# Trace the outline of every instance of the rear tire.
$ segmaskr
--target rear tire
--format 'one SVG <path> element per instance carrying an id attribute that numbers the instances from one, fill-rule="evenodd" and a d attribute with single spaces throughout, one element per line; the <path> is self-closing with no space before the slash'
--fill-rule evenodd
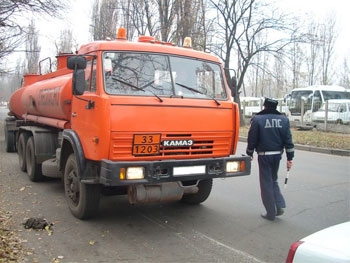
<path id="1" fill-rule="evenodd" d="M 4 122 L 4 126 L 5 144 L 5 148 L 6 152 L 16 152 L 17 149 L 16 144 L 16 135 L 18 130 L 17 129 L 15 124 L 16 122 L 14 117 L 7 117 Z"/>
<path id="2" fill-rule="evenodd" d="M 27 174 L 30 180 L 34 182 L 42 181 L 44 178 L 42 174 L 41 168 L 41 164 L 37 164 L 36 162 L 35 149 L 34 138 L 32 135 L 28 140 L 26 146 L 25 160 L 26 166 Z"/>
<path id="3" fill-rule="evenodd" d="M 100 198 L 100 186 L 95 184 L 87 184 L 81 183 L 80 178 L 78 166 L 75 154 L 73 152 L 68 158 L 65 166 L 64 177 L 64 184 L 65 194 L 68 205 L 71 212 L 76 218 L 81 219 L 87 219 L 92 217 L 96 215 L 98 211 L 99 204 Z"/>
<path id="4" fill-rule="evenodd" d="M 16 150 L 15 132 L 13 131 L 8 131 L 5 124 L 5 148 L 6 152 L 10 153 L 11 152 L 15 152 Z"/>
<path id="5" fill-rule="evenodd" d="M 26 132 L 22 132 L 19 136 L 17 148 L 18 148 L 18 152 L 19 164 L 21 171 L 26 172 L 26 146 L 29 136 L 30 135 Z"/>
<path id="6" fill-rule="evenodd" d="M 192 194 L 184 195 L 181 200 L 182 202 L 195 205 L 204 202 L 209 196 L 212 188 L 213 180 L 214 179 L 207 179 L 205 180 L 201 180 L 198 185 L 199 190 L 196 194 Z"/>

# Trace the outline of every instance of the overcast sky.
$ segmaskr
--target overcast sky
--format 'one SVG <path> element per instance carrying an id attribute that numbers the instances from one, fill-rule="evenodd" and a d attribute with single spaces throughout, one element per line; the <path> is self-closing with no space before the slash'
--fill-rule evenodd
<path id="1" fill-rule="evenodd" d="M 41 47 L 41 59 L 55 56 L 56 51 L 54 45 L 55 41 L 59 38 L 61 31 L 67 28 L 72 29 L 73 33 L 73 37 L 77 40 L 79 45 L 89 42 L 91 40 L 89 32 L 91 21 L 91 7 L 94 0 L 70 0 L 72 4 L 70 7 L 71 12 L 67 13 L 64 20 L 51 20 L 46 17 L 37 20 L 37 26 L 40 31 L 39 44 Z M 350 23 L 350 1 L 348 0 L 270 0 L 273 1 L 287 13 L 291 13 L 306 18 L 306 17 L 321 19 L 331 12 L 335 14 L 338 26 L 337 30 L 339 34 L 336 45 L 336 53 L 338 58 L 342 60 L 345 57 L 350 57 L 350 31 L 349 27 Z"/>
<path id="2" fill-rule="evenodd" d="M 340 49 L 338 53 L 343 53 L 343 57 L 350 55 L 350 47 L 349 43 L 350 39 L 350 31 L 349 27 L 350 23 L 350 0 L 271 0 L 281 7 L 285 12 L 299 15 L 305 18 L 310 17 L 320 19 L 324 18 L 327 14 L 334 13 L 337 21 L 339 34 L 337 42 L 337 47 Z M 68 28 L 72 29 L 74 34 L 74 38 L 78 40 L 80 45 L 89 41 L 89 35 L 91 11 L 91 6 L 94 0 L 71 0 L 72 4 L 71 8 L 72 12 L 67 15 L 66 21 L 68 24 Z M 42 21 L 39 26 L 42 38 L 48 38 L 50 42 L 59 35 L 61 30 L 67 27 L 64 21 Z"/>
<path id="3" fill-rule="evenodd" d="M 350 47 L 349 43 L 350 39 L 350 0 L 276 0 L 276 4 L 280 5 L 283 9 L 290 13 L 297 14 L 307 19 L 307 17 L 311 17 L 316 19 L 320 22 L 328 15 L 333 14 L 336 16 L 338 35 L 337 41 L 336 45 L 338 50 L 337 54 L 341 57 L 350 57 Z"/>

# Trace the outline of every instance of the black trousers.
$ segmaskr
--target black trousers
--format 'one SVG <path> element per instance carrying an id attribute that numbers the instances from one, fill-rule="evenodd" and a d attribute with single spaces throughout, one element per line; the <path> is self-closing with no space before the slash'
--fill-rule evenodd
<path id="1" fill-rule="evenodd" d="M 276 208 L 286 208 L 285 200 L 280 190 L 278 183 L 278 172 L 281 159 L 281 154 L 276 154 L 274 155 L 258 155 L 259 173 L 260 186 L 261 194 L 262 201 L 267 213 L 267 216 L 272 219 L 274 219 L 276 215 Z"/>

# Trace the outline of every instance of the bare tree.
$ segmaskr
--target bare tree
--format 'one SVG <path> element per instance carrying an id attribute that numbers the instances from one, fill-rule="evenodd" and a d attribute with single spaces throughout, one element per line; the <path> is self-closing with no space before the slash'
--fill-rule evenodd
<path id="1" fill-rule="evenodd" d="M 305 35 L 305 40 L 309 47 L 308 49 L 309 51 L 308 55 L 306 59 L 307 60 L 308 78 L 308 85 L 315 85 L 318 74 L 317 69 L 317 61 L 319 57 L 320 47 L 321 42 L 318 34 L 319 30 L 319 25 L 313 21 L 309 24 L 308 31 Z"/>
<path id="2" fill-rule="evenodd" d="M 107 37 L 111 37 L 104 28 L 106 24 L 113 26 L 109 26 L 114 29 L 121 26 L 126 28 L 128 39 L 132 39 L 140 35 L 148 35 L 155 36 L 158 40 L 166 42 L 172 42 L 181 45 L 185 37 L 190 36 L 193 40 L 194 48 L 204 50 L 206 45 L 206 37 L 208 33 L 212 28 L 212 23 L 208 25 L 205 17 L 206 9 L 205 0 L 145 0 L 141 1 L 137 0 L 102 0 L 102 2 L 95 0 L 92 18 L 92 32 L 94 40 L 103 39 Z"/>
<path id="3" fill-rule="evenodd" d="M 58 54 L 63 53 L 72 53 L 74 39 L 73 41 L 73 35 L 72 30 L 68 29 L 66 29 L 62 31 L 61 30 L 60 37 L 57 42 L 55 42 L 56 49 L 56 53 Z"/>
<path id="4" fill-rule="evenodd" d="M 115 39 L 117 30 L 117 26 L 120 9 L 117 8 L 120 1 L 116 0 L 102 0 L 101 5 L 99 0 L 95 0 L 94 5 L 93 3 L 92 18 L 91 25 L 93 40 L 103 40 L 108 38 Z"/>
<path id="5" fill-rule="evenodd" d="M 183 42 L 184 38 L 189 36 L 192 35 L 192 31 L 193 27 L 190 25 L 193 25 L 195 20 L 195 16 L 197 15 L 197 11 L 195 14 L 193 11 L 198 9 L 197 1 L 185 0 L 179 0 L 177 1 L 176 2 L 176 28 L 177 28 L 175 36 L 175 42 L 179 43 L 181 45 Z"/>
<path id="6" fill-rule="evenodd" d="M 208 0 L 200 0 L 199 4 L 201 8 L 199 9 L 198 14 L 195 25 L 194 24 L 195 29 L 193 35 L 192 35 L 194 39 L 194 48 L 198 48 L 199 50 L 206 51 L 208 43 L 211 42 L 214 36 L 215 32 L 214 24 L 215 20 L 215 17 L 210 17 L 208 14 L 213 11 L 211 10 L 210 10 L 207 4 Z M 195 9 L 194 12 L 196 12 Z"/>
<path id="7" fill-rule="evenodd" d="M 175 17 L 176 0 L 156 0 L 156 1 L 158 5 L 158 12 L 160 24 L 160 32 L 161 40 L 166 42 L 171 40 L 171 33 L 173 28 Z"/>
<path id="8" fill-rule="evenodd" d="M 302 49 L 299 42 L 295 41 L 292 45 L 291 49 L 290 49 L 291 71 L 292 69 L 292 89 L 297 88 L 300 86 L 301 70 L 301 66 L 303 62 L 303 57 L 304 57 Z"/>
<path id="9" fill-rule="evenodd" d="M 60 11 L 64 9 L 65 5 L 65 1 L 59 0 L 48 0 L 34 1 L 12 0 L 1 0 L 0 9 L 0 65 L 1 67 L 1 62 L 4 57 L 11 53 L 19 47 L 25 42 L 25 34 L 20 24 L 20 21 L 23 21 L 23 14 L 27 13 L 40 14 L 46 14 L 55 17 L 59 17 Z"/>
<path id="10" fill-rule="evenodd" d="M 38 66 L 41 48 L 38 44 L 38 32 L 36 29 L 35 24 L 33 20 L 31 20 L 31 22 L 29 26 L 28 27 L 28 31 L 26 35 L 26 40 L 25 44 L 26 48 L 25 54 L 26 58 L 26 68 L 25 73 L 38 73 Z"/>
<path id="11" fill-rule="evenodd" d="M 319 84 L 327 85 L 331 83 L 331 79 L 330 75 L 334 73 L 330 71 L 334 54 L 334 47 L 337 36 L 336 29 L 336 20 L 334 15 L 330 14 L 321 23 L 313 20 L 307 25 L 307 32 L 301 35 L 303 40 L 301 45 L 303 46 L 305 51 L 304 54 L 306 58 L 306 65 L 307 71 L 308 85 L 312 85 Z"/>
<path id="12" fill-rule="evenodd" d="M 321 45 L 321 67 L 322 77 L 321 82 L 324 86 L 325 85 L 331 84 L 330 74 L 333 74 L 330 71 L 332 64 L 332 60 L 334 53 L 334 47 L 337 36 L 337 34 L 335 30 L 336 23 L 336 19 L 334 15 L 330 14 L 326 19 L 325 23 L 321 26 L 320 25 Z"/>
<path id="13" fill-rule="evenodd" d="M 148 22 L 152 23 L 152 18 L 154 15 L 151 10 L 150 5 L 150 0 L 141 1 L 129 0 L 95 0 L 93 7 L 91 25 L 91 33 L 94 40 L 115 39 L 116 37 L 118 27 L 124 27 L 126 30 L 127 36 L 130 40 L 134 38 L 136 33 L 143 36 L 147 30 L 151 30 L 153 33 L 154 26 Z"/>
<path id="14" fill-rule="evenodd" d="M 150 0 L 146 0 L 142 1 L 130 1 L 130 12 L 129 10 L 130 21 L 129 26 L 134 28 L 134 32 L 140 35 L 145 35 L 150 34 L 148 35 L 155 36 L 158 30 L 157 24 L 158 26 L 157 20 L 153 18 L 157 15 L 158 10 L 156 5 L 154 1 Z"/>
<path id="15" fill-rule="evenodd" d="M 286 85 L 287 82 L 286 71 L 287 73 L 285 59 L 286 56 L 281 52 L 276 54 L 274 57 L 275 58 L 274 65 L 274 71 L 273 76 L 275 80 L 275 86 L 274 88 L 272 97 L 279 98 L 284 97 L 284 96 L 287 92 L 288 91 Z"/>
<path id="16" fill-rule="evenodd" d="M 340 80 L 339 85 L 344 87 L 350 89 L 350 69 L 347 61 L 349 60 L 345 58 L 344 57 L 343 66 L 341 67 L 340 74 Z"/>
<path id="17" fill-rule="evenodd" d="M 172 41 L 178 44 L 178 45 L 182 45 L 185 38 L 187 37 L 191 37 L 193 46 L 196 50 L 205 50 L 208 34 L 212 28 L 212 20 L 206 18 L 206 13 L 207 9 L 205 1 L 201 0 L 176 0 L 176 30 Z"/>
<path id="18" fill-rule="evenodd" d="M 21 63 L 20 58 L 16 63 L 16 67 L 14 71 L 12 72 L 1 72 L 0 77 L 0 102 L 3 101 L 8 101 L 12 93 L 21 86 L 22 77 L 24 73 L 23 71 L 24 67 L 22 65 L 22 61 Z"/>
<path id="19" fill-rule="evenodd" d="M 255 0 L 220 0 L 218 1 L 210 0 L 210 2 L 217 11 L 217 28 L 220 35 L 219 40 L 211 49 L 223 60 L 226 72 L 227 79 L 236 79 L 236 87 L 234 87 L 234 100 L 239 103 L 239 94 L 240 90 L 243 85 L 245 75 L 255 56 L 262 52 L 275 53 L 281 50 L 290 43 L 288 24 L 286 20 L 287 16 L 280 14 L 270 5 L 263 4 Z M 230 68 L 232 68 L 232 59 L 235 54 L 238 58 L 239 64 L 233 77 Z M 264 41 L 259 41 L 262 34 L 272 36 Z"/>
<path id="20" fill-rule="evenodd" d="M 90 28 L 90 32 L 92 36 L 92 40 L 94 41 L 95 40 L 101 39 L 100 36 L 99 23 L 100 19 L 99 6 L 99 0 L 95 0 L 93 4 L 92 10 L 92 14 Z"/>

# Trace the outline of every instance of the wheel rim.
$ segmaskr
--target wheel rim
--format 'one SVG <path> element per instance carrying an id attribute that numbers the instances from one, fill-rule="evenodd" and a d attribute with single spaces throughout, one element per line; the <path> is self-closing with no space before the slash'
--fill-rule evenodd
<path id="1" fill-rule="evenodd" d="M 80 183 L 77 175 L 74 169 L 70 171 L 68 177 L 67 175 L 66 190 L 67 195 L 74 205 L 76 206 L 79 204 L 80 188 Z"/>

